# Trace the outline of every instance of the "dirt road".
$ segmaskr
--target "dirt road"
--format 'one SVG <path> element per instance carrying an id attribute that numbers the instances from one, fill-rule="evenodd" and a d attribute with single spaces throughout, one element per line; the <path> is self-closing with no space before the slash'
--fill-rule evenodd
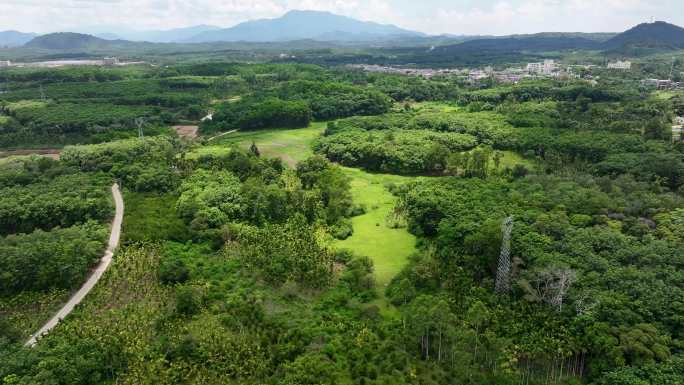
<path id="1" fill-rule="evenodd" d="M 38 155 L 52 158 L 58 160 L 60 156 L 62 149 L 18 149 L 16 150 L 0 150 L 0 158 L 4 158 L 12 156 L 17 156 Z"/>
<path id="2" fill-rule="evenodd" d="M 221 137 L 237 132 L 239 130 L 230 130 L 232 131 L 225 132 L 209 138 L 208 137 L 207 141 L 212 141 Z"/>
<path id="3" fill-rule="evenodd" d="M 73 310 L 95 286 L 111 263 L 114 252 L 118 246 L 119 242 L 124 212 L 124 202 L 118 185 L 114 184 L 111 188 L 116 207 L 116 211 L 107 248 L 104 255 L 95 269 L 90 275 L 84 284 L 57 313 L 54 317 L 47 322 L 42 328 L 29 339 L 25 345 L 26 347 L 34 347 L 41 337 L 50 332 L 63 319 L 70 314 Z"/>

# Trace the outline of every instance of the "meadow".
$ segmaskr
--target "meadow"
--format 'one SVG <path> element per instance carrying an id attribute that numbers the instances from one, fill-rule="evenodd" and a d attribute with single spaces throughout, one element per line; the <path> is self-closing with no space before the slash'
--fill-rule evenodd
<path id="1" fill-rule="evenodd" d="M 397 199 L 388 189 L 388 184 L 400 184 L 409 182 L 417 178 L 385 174 L 374 174 L 359 169 L 344 167 L 344 173 L 350 178 L 352 195 L 355 204 L 364 206 L 367 210 L 365 214 L 352 218 L 354 234 L 346 240 L 334 242 L 334 246 L 341 249 L 348 249 L 360 256 L 369 256 L 373 261 L 377 284 L 383 287 L 406 265 L 409 256 L 416 251 L 415 244 L 416 238 L 404 228 L 390 228 L 387 218 L 395 206 Z M 293 168 L 300 161 L 313 155 L 312 144 L 324 131 L 327 122 L 314 122 L 307 128 L 286 130 L 280 129 L 257 131 L 238 132 L 225 136 L 208 146 L 197 148 L 187 155 L 187 159 L 195 159 L 207 154 L 220 154 L 230 152 L 229 145 L 236 145 L 246 150 L 255 143 L 262 156 L 279 158 Z"/>

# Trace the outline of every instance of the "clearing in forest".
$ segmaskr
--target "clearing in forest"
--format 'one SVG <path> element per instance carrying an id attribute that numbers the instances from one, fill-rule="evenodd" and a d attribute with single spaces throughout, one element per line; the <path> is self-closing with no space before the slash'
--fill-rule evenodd
<path id="1" fill-rule="evenodd" d="M 397 199 L 387 188 L 387 184 L 392 183 L 400 184 L 412 181 L 412 177 L 370 173 L 357 169 L 344 167 L 345 172 L 351 177 L 352 192 L 355 204 L 360 204 L 366 207 L 366 214 L 353 218 L 354 234 L 346 240 L 334 242 L 336 247 L 350 249 L 357 255 L 368 256 L 374 261 L 377 282 L 381 291 L 406 264 L 409 256 L 415 252 L 415 237 L 404 228 L 393 229 L 389 227 L 386 218 L 393 209 Z M 315 122 L 309 128 L 282 130 L 267 130 L 247 132 L 237 132 L 221 138 L 216 144 L 197 149 L 189 156 L 200 156 L 204 153 L 214 153 L 227 150 L 227 144 L 236 144 L 243 148 L 248 148 L 254 141 L 263 157 L 278 157 L 292 167 L 313 154 L 311 147 L 315 139 L 321 135 L 328 123 L 322 122 Z"/>
<path id="2" fill-rule="evenodd" d="M 296 163 L 307 158 L 313 154 L 311 147 L 314 140 L 319 137 L 326 127 L 327 122 L 317 122 L 311 124 L 308 128 L 296 129 L 279 129 L 252 131 L 242 131 L 233 133 L 216 140 L 212 145 L 201 148 L 195 151 L 205 153 L 226 150 L 227 148 L 226 144 L 236 144 L 241 147 L 246 149 L 250 147 L 253 142 L 256 144 L 261 154 L 266 157 L 276 157 L 280 158 L 291 167 L 296 166 Z"/>
<path id="3" fill-rule="evenodd" d="M 355 204 L 360 204 L 366 206 L 366 213 L 352 219 L 354 231 L 353 235 L 346 240 L 336 242 L 337 247 L 353 250 L 357 255 L 369 256 L 374 262 L 377 283 L 381 291 L 403 268 L 406 264 L 410 255 L 416 251 L 416 239 L 405 227 L 391 228 L 387 219 L 395 206 L 397 199 L 387 188 L 389 183 L 400 184 L 409 182 L 414 178 L 383 174 L 373 174 L 357 169 L 345 168 L 346 173 L 351 177 L 352 193 Z"/>

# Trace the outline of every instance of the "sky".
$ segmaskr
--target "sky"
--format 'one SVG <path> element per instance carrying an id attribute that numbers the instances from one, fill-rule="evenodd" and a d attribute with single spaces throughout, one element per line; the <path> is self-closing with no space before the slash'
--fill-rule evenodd
<path id="1" fill-rule="evenodd" d="M 301 9 L 329 11 L 363 20 L 397 25 L 401 27 L 431 34 L 480 35 L 503 35 L 542 32 L 620 32 L 640 23 L 649 21 L 653 18 L 684 26 L 684 0 L 0 0 L 0 30 L 16 30 L 41 33 L 64 31 L 116 32 L 113 27 L 137 30 L 156 29 L 168 29 L 203 24 L 229 27 L 247 20 L 278 17 L 290 10 Z"/>

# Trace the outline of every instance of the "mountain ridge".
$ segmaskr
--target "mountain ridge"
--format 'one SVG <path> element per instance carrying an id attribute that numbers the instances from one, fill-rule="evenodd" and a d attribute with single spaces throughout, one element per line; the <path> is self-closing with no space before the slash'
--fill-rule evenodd
<path id="1" fill-rule="evenodd" d="M 671 48 L 677 49 L 684 48 L 684 28 L 662 21 L 657 21 L 653 23 L 642 23 L 616 36 L 609 40 L 604 44 L 604 48 L 609 49 L 616 49 L 634 47 L 648 47 Z"/>
<path id="2" fill-rule="evenodd" d="M 307 39 L 326 41 L 339 40 L 339 36 L 356 41 L 380 40 L 388 38 L 402 36 L 427 36 L 422 33 L 400 28 L 393 25 L 362 21 L 328 12 L 293 10 L 278 18 L 254 20 L 241 23 L 233 27 L 201 33 L 187 41 L 196 43 L 221 41 L 232 42 L 242 41 L 247 42 L 268 42 L 289 41 Z"/>
<path id="3" fill-rule="evenodd" d="M 27 33 L 21 32 L 14 30 L 8 30 L 4 31 L 0 31 L 0 47 L 17 47 L 21 46 L 25 44 L 34 38 L 39 35 L 32 33 Z"/>

